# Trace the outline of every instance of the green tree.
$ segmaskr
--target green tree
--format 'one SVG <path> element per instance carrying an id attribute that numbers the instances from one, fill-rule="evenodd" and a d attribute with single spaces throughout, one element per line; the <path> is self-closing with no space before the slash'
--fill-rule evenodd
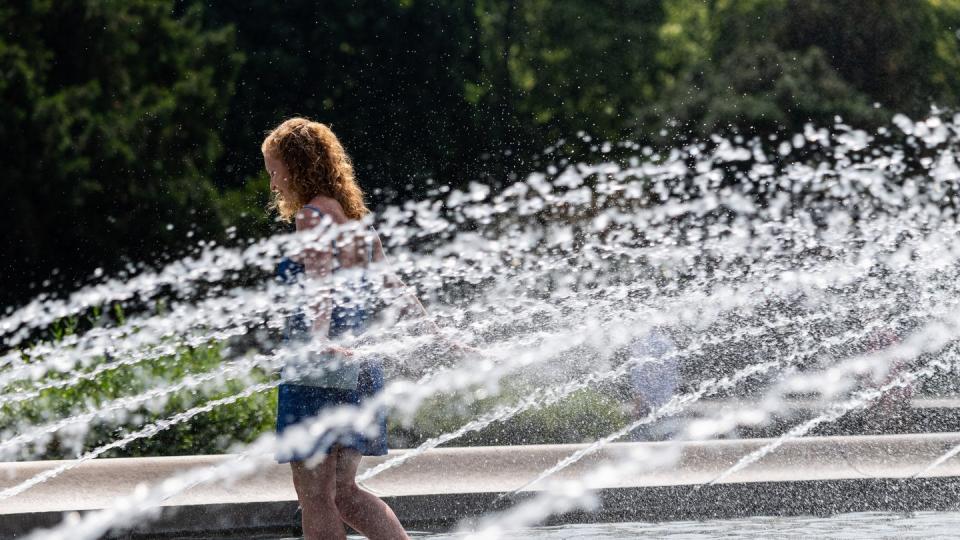
<path id="1" fill-rule="evenodd" d="M 6 171 L 0 183 L 9 201 L 6 234 L 0 242 L 5 303 L 33 295 L 24 285 L 47 278 L 56 267 L 68 285 L 100 266 L 110 273 L 129 260 L 157 260 L 157 252 L 175 253 L 190 242 L 185 233 L 216 234 L 224 224 L 240 226 L 242 236 L 269 232 L 272 227 L 264 211 L 267 187 L 258 148 L 263 132 L 291 115 L 304 115 L 331 124 L 353 156 L 360 180 L 375 206 L 393 194 L 419 198 L 433 182 L 461 186 L 477 178 L 507 179 L 544 166 L 537 155 L 563 137 L 569 142 L 579 130 L 610 141 L 626 137 L 672 145 L 674 135 L 699 137 L 725 129 L 758 135 L 800 131 L 806 121 L 829 125 L 837 115 L 864 127 L 885 122 L 895 111 L 920 116 L 932 105 L 956 107 L 960 85 L 960 0 L 875 1 L 839 0 L 439 0 L 224 1 L 172 0 L 22 0 L 0 6 L 0 151 Z"/>
<path id="2" fill-rule="evenodd" d="M 851 86 L 868 95 L 889 110 L 915 116 L 927 113 L 931 105 L 956 106 L 960 87 L 960 50 L 956 33 L 960 3 L 949 0 L 925 0 L 910 2 L 894 0 L 876 0 L 869 2 L 854 0 L 790 0 L 782 16 L 788 23 L 777 41 L 784 49 L 801 51 L 815 47 L 823 50 L 830 63 Z"/>
<path id="3" fill-rule="evenodd" d="M 517 163 L 562 138 L 569 138 L 582 129 L 597 137 L 615 140 L 623 138 L 634 123 L 632 111 L 639 104 L 648 104 L 659 96 L 660 80 L 656 58 L 659 43 L 657 31 L 663 20 L 661 2 L 654 0 L 607 0 L 586 3 L 574 0 L 478 0 L 476 7 L 480 47 L 478 52 L 482 67 L 478 79 L 467 83 L 470 102 L 486 106 L 475 110 L 480 116 L 496 112 L 490 119 L 479 117 L 478 121 L 490 120 L 498 124 L 492 135 L 499 139 L 499 144 L 519 153 Z"/>
<path id="4" fill-rule="evenodd" d="M 203 30 L 198 6 L 175 13 L 173 2 L 148 0 L 116 1 L 68 0 L 53 2 L 34 0 L 0 6 L 0 92 L 4 105 L 0 114 L 0 151 L 4 165 L 3 192 L 10 205 L 3 215 L 5 225 L 0 245 L 4 258 L 2 302 L 13 303 L 32 294 L 26 286 L 56 273 L 68 285 L 99 267 L 111 272 L 127 261 L 155 261 L 158 253 L 173 253 L 194 241 L 187 238 L 188 229 L 211 235 L 221 227 L 211 175 L 220 150 L 219 132 L 242 55 L 235 51 L 231 29 Z"/>
<path id="5" fill-rule="evenodd" d="M 678 0 L 665 3 L 665 21 L 660 30 L 663 47 L 657 56 L 667 81 L 662 98 L 641 111 L 645 121 L 636 130 L 649 133 L 650 124 L 668 128 L 670 134 L 703 136 L 718 131 L 734 131 L 762 135 L 773 132 L 797 132 L 808 122 L 831 124 L 836 115 L 853 124 L 869 126 L 885 122 L 897 111 L 913 116 L 925 114 L 931 106 L 956 107 L 960 56 L 956 35 L 960 2 L 931 0 L 914 2 L 835 0 Z"/>
<path id="6" fill-rule="evenodd" d="M 795 133 L 802 130 L 806 122 L 829 126 L 837 115 L 856 125 L 876 124 L 886 119 L 886 115 L 874 107 L 869 96 L 857 90 L 839 75 L 819 48 L 812 48 L 800 53 L 782 51 L 774 43 L 764 42 L 753 46 L 743 46 L 716 63 L 705 62 L 683 73 L 663 98 L 643 111 L 650 123 L 638 125 L 638 131 L 659 123 L 665 127 L 665 136 L 671 140 L 691 136 L 703 137 L 713 133 L 735 132 L 754 135 Z"/>

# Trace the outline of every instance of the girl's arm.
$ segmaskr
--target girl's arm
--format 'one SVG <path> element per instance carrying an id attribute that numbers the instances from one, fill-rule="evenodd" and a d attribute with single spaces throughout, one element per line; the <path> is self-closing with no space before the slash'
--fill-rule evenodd
<path id="1" fill-rule="evenodd" d="M 328 245 L 322 248 L 310 248 L 303 250 L 300 254 L 300 259 L 305 269 L 306 276 L 316 283 L 322 283 L 329 278 L 333 265 L 333 255 L 331 247 Z M 314 291 L 308 302 L 308 309 L 312 318 L 312 323 L 311 327 L 315 335 L 324 337 L 328 335 L 333 304 L 332 299 L 332 291 L 327 286 L 318 291 Z M 313 212 L 301 211 L 296 216 L 296 231 L 303 231 L 317 227 L 322 221 L 321 216 Z"/>
<path id="2" fill-rule="evenodd" d="M 440 330 L 439 326 L 432 320 L 424 307 L 415 294 L 410 291 L 409 287 L 394 273 L 390 269 L 387 265 L 387 259 L 379 235 L 374 232 L 372 240 L 373 248 L 373 261 L 383 263 L 385 271 L 383 279 L 384 287 L 390 289 L 396 289 L 400 291 L 403 304 L 399 311 L 400 318 L 413 317 L 419 316 L 429 325 L 433 331 L 439 334 Z"/>
<path id="3" fill-rule="evenodd" d="M 384 286 L 388 288 L 395 288 L 400 290 L 405 303 L 398 312 L 401 318 L 409 316 L 420 316 L 438 338 L 452 349 L 457 351 L 471 353 L 480 352 L 476 348 L 451 339 L 443 335 L 441 329 L 431 317 L 417 297 L 410 290 L 397 275 L 385 267 L 384 278 Z M 374 233 L 373 240 L 373 260 L 386 265 L 386 258 L 379 235 Z"/>

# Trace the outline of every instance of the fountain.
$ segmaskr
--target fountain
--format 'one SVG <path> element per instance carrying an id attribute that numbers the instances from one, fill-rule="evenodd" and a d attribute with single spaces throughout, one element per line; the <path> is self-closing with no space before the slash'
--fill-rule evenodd
<path id="1" fill-rule="evenodd" d="M 425 298 L 443 336 L 471 345 L 477 352 L 452 349 L 416 321 L 391 318 L 397 292 L 383 287 L 370 293 L 386 315 L 374 331 L 341 340 L 355 354 L 337 363 L 383 357 L 392 373 L 384 391 L 360 407 L 326 411 L 299 429 L 248 437 L 244 443 L 226 432 L 219 457 L 104 459 L 246 402 L 264 414 L 284 362 L 320 350 L 319 342 L 283 342 L 278 336 L 304 296 L 339 290 L 336 281 L 289 287 L 268 277 L 281 254 L 336 237 L 334 227 L 223 246 L 202 242 L 194 255 L 125 279 L 108 276 L 63 298 L 40 297 L 0 316 L 0 427 L 0 530 L 36 538 L 99 538 L 106 534 L 268 530 L 291 526 L 289 481 L 276 473 L 275 452 L 309 447 L 330 430 L 368 429 L 382 406 L 388 408 L 398 434 L 411 431 L 432 414 L 442 427 L 413 440 L 413 447 L 367 462 L 358 480 L 392 496 L 403 521 L 456 528 L 471 538 L 511 537 L 519 528 L 552 522 L 673 520 L 866 511 L 941 511 L 957 508 L 959 435 L 949 414 L 920 427 L 942 433 L 857 435 L 856 427 L 871 419 L 883 425 L 934 399 L 953 404 L 958 360 L 958 200 L 960 119 L 937 114 L 917 122 L 898 114 L 891 126 L 869 133 L 841 124 L 806 131 L 781 141 L 716 137 L 659 154 L 631 142 L 599 143 L 580 133 L 575 142 L 591 149 L 594 162 L 570 162 L 555 146 L 544 151 L 545 169 L 504 188 L 472 183 L 466 191 L 435 189 L 422 201 L 404 201 L 378 214 L 376 223 L 391 261 L 370 271 L 396 272 Z M 606 430 L 562 444 L 445 448 L 586 394 L 630 401 L 630 375 L 669 364 L 681 379 L 668 397 L 622 413 Z M 33 509 L 59 485 L 75 490 L 76 479 L 102 484 L 152 468 L 158 472 L 129 492 L 41 512 Z M 237 509 L 217 521 L 198 510 L 205 489 Z M 643 427 L 674 420 L 668 441 L 631 442 Z M 624 354 L 656 331 L 672 343 L 662 351 Z M 942 511 L 925 518 L 933 531 L 953 515 Z M 670 524 L 633 524 L 632 535 Z M 260 504 L 259 522 L 240 515 Z M 950 495 L 931 499 L 931 488 Z"/>

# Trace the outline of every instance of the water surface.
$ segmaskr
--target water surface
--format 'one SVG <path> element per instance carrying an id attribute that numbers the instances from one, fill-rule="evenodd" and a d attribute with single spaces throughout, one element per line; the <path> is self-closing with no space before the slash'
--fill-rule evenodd
<path id="1" fill-rule="evenodd" d="M 867 512 L 823 517 L 804 516 L 794 517 L 757 517 L 725 520 L 683 521 L 652 523 L 636 522 L 569 525 L 538 527 L 518 531 L 514 537 L 539 540 L 663 538 L 688 539 L 737 538 L 826 538 L 849 539 L 908 538 L 956 538 L 960 532 L 960 512 L 925 512 L 903 513 Z M 467 533 L 412 533 L 413 538 L 435 540 L 465 538 Z"/>

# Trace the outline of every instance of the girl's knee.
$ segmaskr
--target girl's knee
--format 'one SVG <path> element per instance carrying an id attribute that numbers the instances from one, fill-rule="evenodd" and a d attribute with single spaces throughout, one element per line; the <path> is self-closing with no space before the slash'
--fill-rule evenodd
<path id="1" fill-rule="evenodd" d="M 316 511 L 326 512 L 337 508 L 337 498 L 335 494 L 331 493 L 314 493 L 307 496 L 300 497 L 300 502 L 303 507 Z"/>
<path id="2" fill-rule="evenodd" d="M 360 494 L 360 490 L 356 483 L 351 481 L 337 484 L 335 496 L 335 503 L 338 509 L 342 513 L 346 512 L 349 513 L 354 506 L 355 508 L 358 495 Z"/>
<path id="3" fill-rule="evenodd" d="M 332 487 L 308 483 L 308 484 L 297 486 L 298 498 L 302 506 L 314 508 L 328 508 L 336 506 L 336 494 Z"/>
<path id="4" fill-rule="evenodd" d="M 331 464 L 324 462 L 319 467 L 307 469 L 299 463 L 293 466 L 294 487 L 302 504 L 318 505 L 333 504 L 335 493 L 334 469 Z"/>

